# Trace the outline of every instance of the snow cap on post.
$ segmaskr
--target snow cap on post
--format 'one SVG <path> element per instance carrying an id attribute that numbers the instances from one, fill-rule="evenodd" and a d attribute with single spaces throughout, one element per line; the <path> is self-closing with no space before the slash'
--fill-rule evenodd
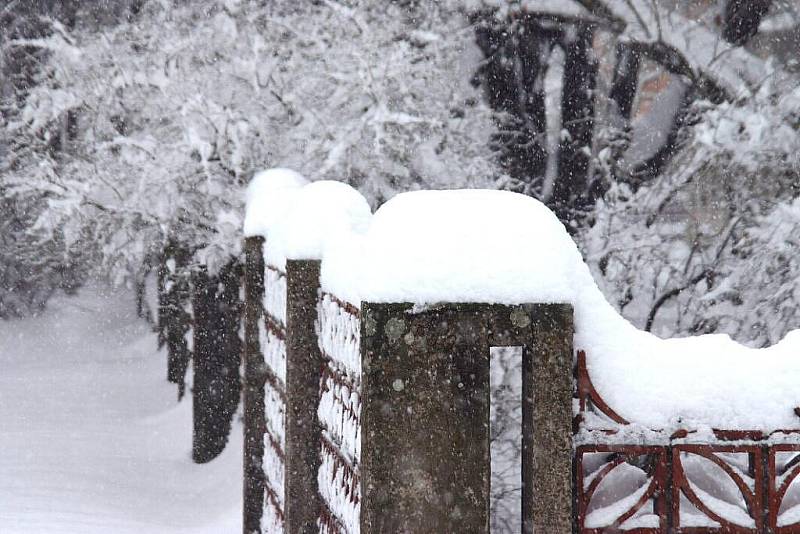
<path id="1" fill-rule="evenodd" d="M 293 170 L 284 168 L 272 168 L 255 173 L 248 186 L 246 193 L 246 210 L 243 228 L 245 237 L 260 236 L 266 237 L 272 227 L 283 218 L 292 201 L 292 197 L 297 190 L 310 182 L 299 173 Z"/>
<path id="2" fill-rule="evenodd" d="M 267 262 L 282 269 L 286 260 L 320 260 L 331 243 L 353 234 L 363 234 L 369 226 L 372 215 L 370 207 L 365 198 L 354 188 L 342 182 L 322 180 L 311 183 L 295 191 L 290 204 L 281 217 L 270 230 L 270 244 L 267 248 Z"/>
<path id="3" fill-rule="evenodd" d="M 397 195 L 378 209 L 368 230 L 362 239 L 356 239 L 326 255 L 322 270 L 322 283 L 327 290 L 356 304 L 362 302 L 409 302 L 413 303 L 462 302 L 517 304 L 527 302 L 573 302 L 576 290 L 574 279 L 583 262 L 575 244 L 555 215 L 539 201 L 525 195 L 495 190 L 451 190 L 447 191 L 416 191 Z"/>
<path id="4" fill-rule="evenodd" d="M 497 304 L 548 303 L 572 304 L 575 316 L 574 347 L 586 351 L 588 372 L 599 395 L 624 419 L 648 429 L 664 429 L 668 436 L 673 430 L 711 428 L 770 432 L 783 429 L 800 429 L 796 408 L 800 406 L 800 331 L 790 332 L 783 341 L 769 348 L 757 349 L 741 346 L 726 335 L 708 335 L 664 340 L 627 322 L 603 296 L 570 235 L 551 211 L 533 198 L 503 191 L 457 190 L 453 191 L 421 191 L 399 194 L 376 211 L 367 233 L 340 240 L 325 253 L 321 271 L 321 288 L 359 307 L 363 302 L 424 304 L 468 302 Z"/>

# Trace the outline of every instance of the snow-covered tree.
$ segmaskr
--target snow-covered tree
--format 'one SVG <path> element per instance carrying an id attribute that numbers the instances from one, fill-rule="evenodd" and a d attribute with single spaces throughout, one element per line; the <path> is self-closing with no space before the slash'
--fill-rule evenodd
<path id="1" fill-rule="evenodd" d="M 582 237 L 589 259 L 606 291 L 628 317 L 641 326 L 666 336 L 705 332 L 724 332 L 755 346 L 771 345 L 796 326 L 800 297 L 796 281 L 798 273 L 798 199 L 800 195 L 800 90 L 765 82 L 757 92 L 737 102 L 714 105 L 707 102 L 696 105 L 696 114 L 681 143 L 681 150 L 663 175 L 635 191 L 623 184 L 615 186 L 595 210 L 596 224 Z"/>
<path id="2" fill-rule="evenodd" d="M 119 282 L 137 278 L 146 259 L 161 256 L 168 242 L 192 252 L 185 269 L 206 265 L 212 275 L 238 253 L 242 189 L 254 170 L 278 165 L 296 168 L 313 179 L 338 178 L 357 186 L 375 206 L 398 191 L 426 187 L 510 187 L 540 197 L 554 207 L 582 242 L 614 297 L 633 320 L 667 334 L 718 329 L 759 344 L 767 338 L 735 332 L 735 324 L 714 318 L 723 311 L 720 296 L 704 298 L 722 279 L 748 264 L 743 254 L 772 213 L 784 213 L 798 193 L 790 186 L 797 173 L 791 36 L 798 26 L 797 9 L 783 0 L 750 4 L 729 0 L 719 4 L 607 0 L 497 2 L 493 0 L 432 2 L 324 1 L 311 3 L 204 0 L 197 2 L 133 2 L 136 14 L 111 27 L 51 22 L 46 32 L 14 36 L 3 45 L 47 58 L 24 99 L 4 100 L 9 111 L 2 135 L 11 143 L 0 181 L 9 203 L 35 202 L 17 233 L 29 243 L 60 242 L 62 257 L 76 249 Z M 735 223 L 727 240 L 721 221 L 709 231 L 708 217 Z M 468 81 L 476 74 L 485 91 L 478 95 Z M 702 275 L 714 264 L 712 285 Z M 688 309 L 679 318 L 670 309 Z"/>
<path id="3" fill-rule="evenodd" d="M 222 450 L 239 396 L 238 324 L 230 296 L 237 298 L 244 188 L 254 171 L 273 166 L 294 167 L 313 179 L 340 179 L 357 186 L 375 206 L 399 191 L 416 188 L 493 187 L 499 178 L 488 141 L 493 128 L 491 113 L 469 82 L 473 30 L 455 7 L 430 3 L 387 4 L 380 1 L 299 3 L 288 0 L 266 3 L 253 0 L 204 0 L 196 2 L 144 2 L 136 17 L 108 28 L 70 28 L 53 20 L 43 36 L 13 39 L 8 45 L 39 50 L 46 57 L 22 106 L 13 112 L 4 133 L 14 140 L 0 183 L 17 203 L 27 195 L 36 197 L 41 208 L 26 229 L 29 242 L 60 239 L 67 253 L 80 249 L 97 272 L 117 283 L 139 283 L 153 258 L 160 258 L 161 301 L 158 330 L 169 349 L 169 376 L 182 394 L 189 357 L 194 357 L 195 461 L 208 461 Z M 186 308 L 191 294 L 193 356 L 185 339 L 190 325 Z"/>
<path id="4" fill-rule="evenodd" d="M 0 319 L 30 315 L 41 310 L 55 290 L 73 291 L 82 283 L 86 275 L 86 265 L 79 251 L 68 252 L 64 246 L 63 235 L 57 232 L 45 239 L 32 239 L 27 230 L 35 221 L 35 215 L 42 209 L 37 197 L 11 200 L 0 187 Z"/>
<path id="5" fill-rule="evenodd" d="M 195 263 L 208 265 L 212 273 L 238 251 L 242 190 L 254 170 L 279 164 L 299 169 L 314 178 L 337 178 L 357 185 L 376 204 L 398 191 L 420 187 L 492 186 L 497 178 L 488 141 L 492 128 L 489 113 L 468 83 L 470 28 L 451 8 L 434 4 L 403 6 L 367 1 L 348 4 L 331 1 L 311 4 L 211 0 L 195 3 L 146 2 L 136 19 L 101 31 L 71 31 L 55 24 L 47 37 L 17 40 L 11 44 L 48 50 L 49 60 L 21 109 L 7 129 L 18 141 L 12 154 L 13 170 L 2 175 L 3 184 L 15 191 L 45 191 L 46 206 L 36 224 L 36 230 L 50 234 L 61 228 L 66 235 L 86 235 L 101 268 L 119 282 L 131 278 L 145 257 L 159 251 L 169 238 L 178 238 L 195 251 Z M 74 135 L 57 157 L 42 157 L 69 113 L 75 115 Z"/>
<path id="6" fill-rule="evenodd" d="M 776 65 L 769 63 L 766 42 L 747 47 L 762 20 L 769 22 L 783 2 L 761 2 L 683 2 L 671 0 L 576 0 L 572 1 L 528 0 L 501 2 L 494 0 L 472 0 L 470 9 L 477 24 L 477 40 L 486 58 L 477 77 L 485 88 L 488 102 L 501 114 L 495 142 L 501 149 L 503 166 L 516 181 L 514 188 L 542 199 L 557 212 L 565 224 L 577 231 L 593 209 L 594 203 L 614 181 L 623 181 L 633 186 L 660 174 L 676 151 L 677 132 L 694 100 L 734 101 L 743 94 L 755 91 Z"/>
<path id="7" fill-rule="evenodd" d="M 16 135 L 16 130 L 7 127 L 19 119 L 31 92 L 43 78 L 47 63 L 53 59 L 48 46 L 41 46 L 54 34 L 63 34 L 80 29 L 93 29 L 135 16 L 141 1 L 137 0 L 82 4 L 74 0 L 14 0 L 0 5 L 0 176 L 11 176 L 18 172 L 22 161 L 35 165 L 48 166 L 53 159 L 63 156 L 65 146 L 76 134 L 76 110 L 69 110 L 40 131 L 31 144 L 31 137 Z M 49 296 L 58 288 L 72 290 L 82 283 L 90 264 L 85 240 L 78 234 L 59 228 L 49 231 L 36 225 L 37 217 L 47 217 L 49 191 L 19 181 L 0 178 L 0 225 L 3 229 L 0 265 L 0 316 L 29 314 L 41 308 Z"/>
<path id="8" fill-rule="evenodd" d="M 478 23 L 476 37 L 486 57 L 478 74 L 490 104 L 499 112 L 499 131 L 493 140 L 501 149 L 503 166 L 514 179 L 509 185 L 544 200 L 575 233 L 610 296 L 633 322 L 666 335 L 683 335 L 694 332 L 726 332 L 752 344 L 771 344 L 790 328 L 793 293 L 785 289 L 791 274 L 789 224 L 781 225 L 783 238 L 762 230 L 765 223 L 793 212 L 788 207 L 798 195 L 797 182 L 796 60 L 791 56 L 800 22 L 795 8 L 785 1 L 745 2 L 730 0 L 715 3 L 636 0 L 578 0 L 571 2 L 528 0 L 511 3 L 475 0 L 471 8 Z M 758 280 L 741 286 L 739 295 L 727 289 L 739 275 Z M 755 274 L 756 258 L 764 262 L 762 275 Z M 781 256 L 774 253 L 776 239 L 784 243 Z M 783 317 L 767 326 L 770 316 Z"/>

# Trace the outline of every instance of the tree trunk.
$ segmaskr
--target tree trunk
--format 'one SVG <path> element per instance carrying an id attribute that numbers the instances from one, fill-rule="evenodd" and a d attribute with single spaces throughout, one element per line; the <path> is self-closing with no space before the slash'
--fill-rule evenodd
<path id="1" fill-rule="evenodd" d="M 722 35 L 729 42 L 736 45 L 743 45 L 752 37 L 757 33 L 761 20 L 768 11 L 772 3 L 772 0 L 728 0 L 724 6 Z"/>
<path id="2" fill-rule="evenodd" d="M 597 65 L 592 56 L 593 27 L 588 24 L 575 24 L 574 31 L 565 32 L 563 43 L 565 58 L 561 108 L 562 112 L 562 129 L 566 134 L 560 143 L 559 164 L 559 176 L 554 185 L 551 207 L 569 229 L 572 225 L 573 221 L 593 205 L 596 196 L 591 187 L 589 172 L 594 125 L 594 92 L 597 70 Z"/>
<path id="3" fill-rule="evenodd" d="M 494 136 L 494 142 L 501 151 L 501 163 L 509 174 L 525 184 L 525 193 L 532 194 L 538 193 L 547 164 L 545 97 L 543 80 L 546 69 L 546 58 L 551 45 L 551 35 L 540 26 L 532 16 L 510 23 L 497 23 L 490 14 L 476 24 L 476 42 L 487 58 L 477 75 L 484 88 L 490 106 L 495 110 L 504 114 L 498 119 L 500 132 Z"/>
<path id="4" fill-rule="evenodd" d="M 626 42 L 618 43 L 616 55 L 616 64 L 612 86 L 610 90 L 609 97 L 616 107 L 616 114 L 627 123 L 630 119 L 638 87 L 638 79 L 641 57 L 636 47 Z"/>
<path id="5" fill-rule="evenodd" d="M 183 245 L 170 239 L 164 250 L 158 272 L 159 300 L 158 322 L 159 346 L 167 345 L 167 380 L 178 385 L 178 399 L 182 398 L 185 392 L 185 376 L 191 356 L 186 336 L 191 328 L 191 316 L 186 310 L 190 297 L 188 267 L 190 251 Z"/>
<path id="6" fill-rule="evenodd" d="M 194 361 L 193 410 L 194 431 L 193 438 L 193 458 L 196 463 L 206 463 L 220 454 L 226 445 L 231 428 L 232 419 L 239 402 L 240 386 L 239 368 L 241 357 L 242 343 L 239 336 L 240 324 L 240 291 L 241 265 L 233 259 L 216 276 L 210 277 L 204 266 L 195 274 L 193 299 L 194 317 Z"/>

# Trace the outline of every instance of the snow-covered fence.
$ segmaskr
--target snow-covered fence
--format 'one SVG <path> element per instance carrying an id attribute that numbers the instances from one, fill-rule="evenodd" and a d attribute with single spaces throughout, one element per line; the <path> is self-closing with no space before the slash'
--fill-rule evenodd
<path id="1" fill-rule="evenodd" d="M 260 371 L 263 375 L 263 396 L 264 414 L 262 443 L 263 453 L 261 465 L 264 475 L 264 493 L 263 524 L 267 531 L 276 530 L 283 525 L 285 496 L 284 483 L 286 435 L 285 431 L 286 409 L 286 292 L 286 274 L 273 265 L 266 264 L 264 272 L 263 322 L 259 325 L 259 344 L 263 351 L 263 360 Z"/>
<path id="2" fill-rule="evenodd" d="M 294 211 L 316 220 L 300 237 L 311 249 L 295 253 L 287 240 L 293 230 L 303 227 L 303 221 L 281 225 L 277 217 L 267 211 L 265 220 L 248 219 L 247 223 L 268 240 L 265 247 L 263 237 L 251 237 L 246 241 L 247 259 L 246 347 L 245 450 L 245 532 L 307 532 L 318 527 L 330 532 L 354 532 L 349 526 L 358 521 L 357 421 L 346 421 L 333 414 L 357 416 L 360 359 L 346 353 L 353 350 L 349 332 L 338 327 L 341 318 L 327 315 L 329 295 L 319 293 L 319 246 L 325 241 L 320 233 L 338 230 L 329 210 L 354 209 L 350 216 L 370 216 L 370 210 L 363 197 L 347 186 L 337 183 L 319 183 L 309 187 L 304 201 L 312 204 Z M 278 191 L 271 190 L 272 208 L 290 217 L 286 211 L 288 192 L 305 183 L 301 177 L 287 171 L 274 171 L 254 181 L 251 191 L 267 180 L 277 181 Z M 341 307 L 347 314 L 356 308 L 340 302 Z M 308 244 L 309 234 L 316 243 Z"/>
<path id="3" fill-rule="evenodd" d="M 320 495 L 319 522 L 321 533 L 358 532 L 361 500 L 361 398 L 362 394 L 361 365 L 361 329 L 360 310 L 355 306 L 328 293 L 319 292 L 317 331 L 320 352 L 324 361 L 319 386 L 318 418 L 321 428 L 319 443 L 319 452 L 321 460 L 317 481 Z"/>
<path id="4" fill-rule="evenodd" d="M 349 288 L 335 283 L 348 277 L 319 277 L 323 247 L 355 229 L 370 215 L 368 206 L 356 192 L 341 184 L 317 182 L 290 196 L 301 182 L 293 174 L 277 173 L 281 187 L 271 191 L 274 220 L 254 222 L 248 212 L 245 333 L 246 341 L 245 532 L 307 532 L 342 533 L 412 531 L 474 531 L 489 522 L 489 375 L 489 346 L 523 345 L 527 366 L 522 378 L 530 399 L 535 358 L 541 360 L 538 369 L 550 368 L 542 358 L 558 353 L 552 364 L 562 367 L 559 381 L 540 377 L 539 398 L 563 396 L 560 402 L 543 402 L 540 415 L 529 402 L 523 409 L 525 436 L 523 442 L 525 525 L 529 530 L 535 519 L 552 530 L 569 527 L 572 521 L 569 492 L 571 412 L 571 309 L 557 305 L 512 306 L 458 303 L 419 309 L 404 302 L 348 300 Z M 540 346 L 552 349 L 535 351 L 530 332 L 555 320 L 560 326 L 549 329 L 561 335 L 543 336 Z M 534 421 L 548 414 L 553 432 L 531 433 Z M 538 461 L 545 447 L 553 450 L 546 463 Z M 298 251 L 291 248 L 311 240 L 317 245 Z M 532 497 L 535 489 L 541 494 L 536 507 Z M 561 426 L 553 425 L 559 410 Z"/>
<path id="5" fill-rule="evenodd" d="M 570 528 L 572 516 L 570 501 L 572 410 L 571 353 L 572 311 L 569 306 L 551 304 L 523 306 L 455 304 L 418 308 L 410 304 L 362 303 L 358 306 L 319 288 L 319 262 L 311 260 L 286 260 L 284 274 L 261 260 L 263 239 L 251 236 L 247 243 L 248 258 L 246 280 L 252 280 L 253 293 L 248 289 L 247 347 L 247 383 L 253 385 L 253 394 L 246 396 L 246 464 L 251 461 L 245 499 L 247 532 L 307 532 L 311 527 L 325 534 L 372 532 L 470 531 L 488 523 L 489 481 L 489 347 L 523 346 L 523 398 L 533 399 L 533 383 L 541 384 L 536 391 L 539 407 L 530 402 L 523 403 L 523 524 L 530 530 L 534 524 L 553 532 Z M 549 431 L 532 432 L 537 420 L 543 429 L 546 421 Z M 309 322 L 308 311 L 313 310 L 317 320 Z M 257 292 L 263 279 L 264 294 Z"/>
<path id="6" fill-rule="evenodd" d="M 490 522 L 489 347 L 519 346 L 522 382 L 521 525 L 522 532 L 582 533 L 800 532 L 800 375 L 798 331 L 770 349 L 747 349 L 719 335 L 663 341 L 628 324 L 604 299 L 563 226 L 536 200 L 508 193 L 479 191 L 421 192 L 398 195 L 370 218 L 364 202 L 345 186 L 322 182 L 308 185 L 279 173 L 286 182 L 255 209 L 252 197 L 245 230 L 248 236 L 248 310 L 246 323 L 248 385 L 246 462 L 250 464 L 245 497 L 247 532 L 485 532 Z M 268 381 L 281 372 L 280 390 Z M 272 221 L 250 221 L 267 213 Z M 363 218 L 368 229 L 356 231 Z"/>
<path id="7" fill-rule="evenodd" d="M 247 280 L 252 280 L 253 293 L 248 290 L 248 323 L 253 325 L 246 330 L 247 344 L 246 379 L 249 392 L 246 397 L 246 461 L 248 477 L 245 488 L 246 532 L 307 532 L 318 525 L 322 533 L 358 532 L 360 500 L 359 474 L 360 456 L 360 322 L 357 308 L 319 290 L 319 260 L 285 260 L 285 271 L 258 259 L 262 255 L 263 239 L 255 237 L 248 240 L 246 247 L 249 256 Z"/>

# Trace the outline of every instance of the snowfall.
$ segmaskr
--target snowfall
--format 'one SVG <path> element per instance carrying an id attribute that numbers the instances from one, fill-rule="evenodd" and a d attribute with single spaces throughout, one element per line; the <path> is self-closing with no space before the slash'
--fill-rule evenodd
<path id="1" fill-rule="evenodd" d="M 155 333 L 136 315 L 133 297 L 129 292 L 114 292 L 98 287 L 87 287 L 76 296 L 55 298 L 41 316 L 23 320 L 0 321 L 0 530 L 4 534 L 110 534 L 224 534 L 241 532 L 242 454 L 241 424 L 235 423 L 228 446 L 221 456 L 204 466 L 191 463 L 191 398 L 178 402 L 175 387 L 166 382 L 166 355 L 157 349 Z"/>

